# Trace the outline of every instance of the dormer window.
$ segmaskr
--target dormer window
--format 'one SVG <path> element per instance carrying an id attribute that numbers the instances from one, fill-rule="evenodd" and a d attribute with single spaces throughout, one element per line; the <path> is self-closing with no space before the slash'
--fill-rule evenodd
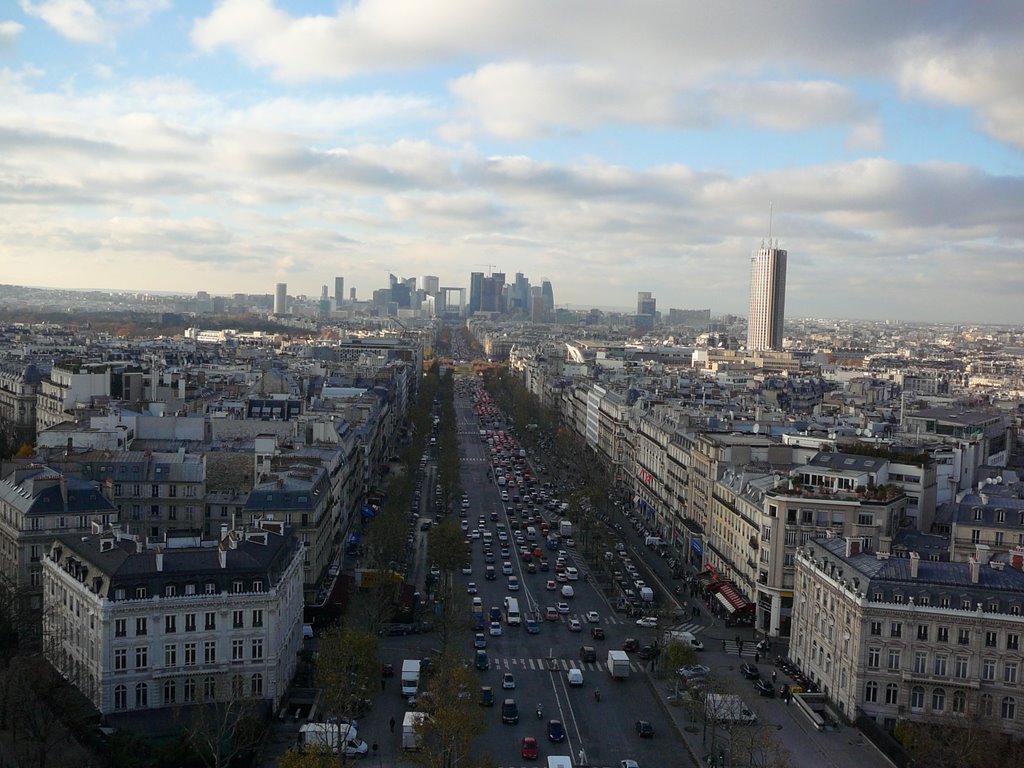
<path id="1" fill-rule="evenodd" d="M 259 579 L 253 580 L 252 592 L 263 592 L 263 581 Z"/>
<path id="2" fill-rule="evenodd" d="M 216 594 L 217 590 L 217 586 L 216 583 L 211 581 L 205 583 L 205 594 Z"/>
<path id="3" fill-rule="evenodd" d="M 176 585 L 166 585 L 164 591 L 165 597 L 173 597 L 177 595 L 177 590 Z"/>
<path id="4" fill-rule="evenodd" d="M 979 507 L 973 507 L 973 521 L 982 521 L 982 509 Z"/>
<path id="5" fill-rule="evenodd" d="M 243 590 L 243 584 L 241 580 L 235 580 L 232 584 L 232 591 L 235 593 L 241 593 Z"/>
<path id="6" fill-rule="evenodd" d="M 135 588 L 135 599 L 146 599 L 148 596 L 148 590 L 145 586 L 141 586 Z"/>
<path id="7" fill-rule="evenodd" d="M 996 512 L 996 522 L 1001 523 L 1006 523 L 1006 511 L 1003 509 L 997 509 Z"/>

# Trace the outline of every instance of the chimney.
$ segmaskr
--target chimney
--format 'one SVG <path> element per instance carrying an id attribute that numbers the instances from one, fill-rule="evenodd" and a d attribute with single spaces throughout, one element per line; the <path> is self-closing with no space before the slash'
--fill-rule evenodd
<path id="1" fill-rule="evenodd" d="M 143 544 L 142 540 L 137 533 L 134 537 L 136 548 L 136 553 L 138 554 L 142 553 L 143 549 Z"/>
<path id="2" fill-rule="evenodd" d="M 993 554 L 988 544 L 978 543 L 975 546 L 975 556 L 979 563 L 982 565 L 988 564 Z"/>
<path id="3" fill-rule="evenodd" d="M 878 551 L 888 556 L 891 552 L 891 543 L 892 539 L 888 536 L 879 536 L 879 542 Z"/>
<path id="4" fill-rule="evenodd" d="M 1020 547 L 1015 547 L 1010 553 L 1010 563 L 1013 568 L 1019 571 L 1024 570 L 1024 548 Z"/>
<path id="5" fill-rule="evenodd" d="M 845 557 L 848 558 L 861 552 L 862 542 L 861 538 L 847 537 L 845 539 L 846 544 L 845 551 Z"/>
<path id="6" fill-rule="evenodd" d="M 916 579 L 918 576 L 920 560 L 920 555 L 916 552 L 909 552 L 910 566 L 910 577 Z"/>
<path id="7" fill-rule="evenodd" d="M 226 537 L 228 533 L 229 528 L 226 523 L 222 523 L 220 527 L 220 541 L 223 541 Z"/>
<path id="8" fill-rule="evenodd" d="M 975 557 L 971 556 L 968 561 L 971 584 L 978 584 L 980 575 L 980 565 Z"/>
<path id="9" fill-rule="evenodd" d="M 156 550 L 156 569 L 159 573 L 163 571 L 163 563 L 164 555 L 162 547 L 158 546 Z"/>
<path id="10" fill-rule="evenodd" d="M 66 445 L 65 456 L 71 456 L 73 453 L 73 439 L 72 435 L 67 437 Z"/>
<path id="11" fill-rule="evenodd" d="M 218 547 L 219 566 L 223 569 L 227 568 L 226 557 L 226 551 L 222 542 Z"/>

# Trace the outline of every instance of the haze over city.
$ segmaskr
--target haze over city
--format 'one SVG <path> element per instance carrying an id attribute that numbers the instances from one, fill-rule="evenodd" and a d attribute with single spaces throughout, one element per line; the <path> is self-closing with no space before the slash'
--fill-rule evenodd
<path id="1" fill-rule="evenodd" d="M 930 5 L 886 3 L 743 5 L 637 2 L 285 2 L 254 0 L 173 4 L 167 0 L 24 0 L 0 10 L 0 261 L 4 283 L 71 288 L 267 293 L 284 281 L 292 294 L 315 295 L 338 274 L 365 299 L 392 274 L 440 276 L 441 285 L 468 286 L 470 272 L 519 272 L 553 281 L 557 305 L 630 306 L 639 291 L 654 291 L 660 307 L 711 307 L 714 312 L 746 313 L 751 252 L 770 236 L 789 252 L 786 315 L 1020 323 L 1024 98 L 1019 86 L 1024 6 L 1005 3 Z"/>

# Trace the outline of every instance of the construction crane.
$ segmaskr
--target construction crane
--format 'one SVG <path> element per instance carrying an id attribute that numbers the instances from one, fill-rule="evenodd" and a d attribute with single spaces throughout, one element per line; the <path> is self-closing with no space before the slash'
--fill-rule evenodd
<path id="1" fill-rule="evenodd" d="M 493 269 L 499 265 L 487 264 L 479 264 L 478 262 L 477 266 L 484 266 L 488 268 L 489 273 L 493 272 Z"/>

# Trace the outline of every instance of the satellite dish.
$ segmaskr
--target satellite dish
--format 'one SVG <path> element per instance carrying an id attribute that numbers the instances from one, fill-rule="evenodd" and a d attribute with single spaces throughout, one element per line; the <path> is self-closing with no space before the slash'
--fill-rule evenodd
<path id="1" fill-rule="evenodd" d="M 870 428 L 866 428 L 864 431 L 864 436 L 869 438 L 873 436 L 873 432 Z"/>
<path id="2" fill-rule="evenodd" d="M 860 436 L 863 435 L 864 431 L 862 428 L 857 428 L 856 431 L 856 435 Z"/>
<path id="3" fill-rule="evenodd" d="M 761 427 L 761 425 L 757 422 L 755 422 L 752 428 L 752 432 L 756 435 L 760 433 Z"/>

